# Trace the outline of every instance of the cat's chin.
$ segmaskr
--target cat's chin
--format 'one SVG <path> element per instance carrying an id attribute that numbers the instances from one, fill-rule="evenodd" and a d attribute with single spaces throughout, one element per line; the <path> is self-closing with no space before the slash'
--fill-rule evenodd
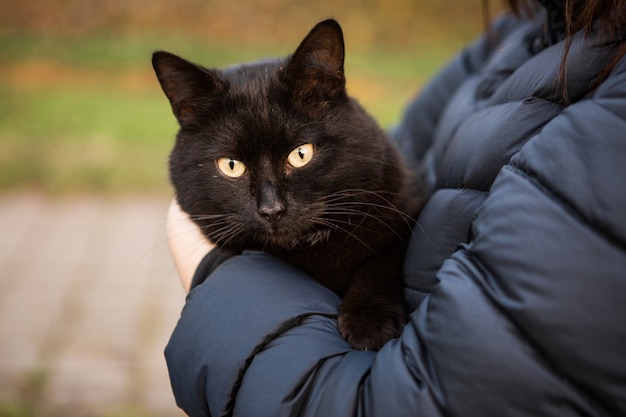
<path id="1" fill-rule="evenodd" d="M 331 233 L 331 229 L 326 228 L 324 229 L 320 229 L 312 232 L 303 236 L 301 242 L 309 246 L 313 246 L 318 243 L 326 241 L 330 238 Z"/>
<path id="2" fill-rule="evenodd" d="M 292 249 L 299 246 L 311 247 L 321 242 L 327 241 L 330 237 L 332 230 L 325 228 L 311 231 L 312 232 L 297 235 L 293 233 L 286 234 L 282 234 L 279 232 L 275 232 L 268 235 L 266 243 L 268 247 L 276 249 Z"/>

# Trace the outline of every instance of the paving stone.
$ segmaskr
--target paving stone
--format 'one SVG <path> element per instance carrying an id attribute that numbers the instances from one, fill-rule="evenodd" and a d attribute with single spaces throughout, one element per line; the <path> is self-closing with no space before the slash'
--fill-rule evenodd
<path id="1" fill-rule="evenodd" d="M 47 408 L 65 410 L 72 415 L 107 415 L 110 411 L 128 408 L 144 410 L 156 416 L 179 415 L 170 390 L 163 350 L 184 303 L 184 296 L 168 253 L 163 224 L 168 203 L 167 199 L 150 197 L 123 198 L 85 197 L 51 198 L 35 193 L 0 195 L 0 353 L 0 398 L 19 395 L 20 387 L 30 375 L 40 373 L 46 377 L 42 400 Z"/>

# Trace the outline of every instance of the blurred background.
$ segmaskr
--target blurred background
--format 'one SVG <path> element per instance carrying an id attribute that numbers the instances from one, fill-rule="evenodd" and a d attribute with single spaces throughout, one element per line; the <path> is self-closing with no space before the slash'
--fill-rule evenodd
<path id="1" fill-rule="evenodd" d="M 292 52 L 315 22 L 334 16 L 345 30 L 347 88 L 384 127 L 390 127 L 400 119 L 403 108 L 424 82 L 483 28 L 482 0 L 180 0 L 0 0 L 0 416 L 155 416 L 178 415 L 169 387 L 162 351 L 185 300 L 167 252 L 163 223 L 171 191 L 167 178 L 166 162 L 177 126 L 150 66 L 151 51 L 165 49 L 212 68 Z M 497 14 L 500 4 L 493 1 L 491 15 Z"/>

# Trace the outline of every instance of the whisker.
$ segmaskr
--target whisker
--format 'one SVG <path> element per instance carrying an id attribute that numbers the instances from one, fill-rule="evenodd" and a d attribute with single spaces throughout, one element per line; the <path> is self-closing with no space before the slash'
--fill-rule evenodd
<path id="1" fill-rule="evenodd" d="M 190 216 L 192 220 L 197 221 L 212 220 L 209 224 L 200 225 L 200 227 L 204 234 L 210 235 L 211 240 L 221 245 L 225 245 L 238 235 L 241 231 L 243 227 L 236 214 L 231 213 L 226 214 L 196 215 Z"/>
<path id="2" fill-rule="evenodd" d="M 372 195 L 387 201 L 383 195 L 400 196 L 402 193 L 397 192 L 382 190 L 377 191 L 373 190 L 363 189 L 353 188 L 355 189 L 345 189 L 337 191 L 329 195 L 328 197 L 336 196 L 343 196 L 352 197 L 361 194 Z"/>
<path id="3" fill-rule="evenodd" d="M 191 215 L 189 216 L 192 220 L 197 221 L 206 220 L 221 219 L 232 215 L 230 214 L 207 214 L 205 215 Z"/>
<path id="4" fill-rule="evenodd" d="M 316 217 L 311 220 L 320 225 L 329 227 L 334 229 L 339 230 L 347 234 L 352 237 L 372 252 L 375 253 L 375 250 L 366 243 L 361 239 L 348 230 L 334 223 L 322 218 Z"/>
<path id="5" fill-rule="evenodd" d="M 382 219 L 370 213 L 358 210 L 343 209 L 339 211 L 334 211 L 330 210 L 325 212 L 325 214 L 334 215 L 346 215 L 355 214 L 363 217 L 362 222 L 354 227 L 365 227 L 361 225 L 365 218 L 370 218 L 378 222 L 384 226 L 398 238 L 402 238 L 403 236 L 391 226 Z M 333 221 L 340 221 L 345 224 L 353 225 L 349 221 L 336 219 L 333 219 Z M 374 230 L 370 228 L 367 228 L 368 231 L 374 232 Z"/>
<path id="6" fill-rule="evenodd" d="M 215 240 L 219 242 L 223 245 L 225 245 L 238 235 L 242 229 L 242 226 L 238 223 L 227 223 L 222 226 L 212 231 L 212 236 L 213 234 Z"/>
<path id="7" fill-rule="evenodd" d="M 330 196 L 331 198 L 324 200 L 330 205 L 337 206 L 363 205 L 388 210 L 401 216 L 407 226 L 412 227 L 411 223 L 415 220 L 412 216 L 399 209 L 387 199 L 380 194 L 382 193 L 366 190 L 357 189 L 353 190 L 344 190 L 340 192 L 334 193 Z M 364 194 L 374 196 L 380 199 L 387 204 L 375 203 L 361 200 L 340 202 L 343 199 L 356 197 L 360 194 Z"/>
<path id="8" fill-rule="evenodd" d="M 371 233 L 375 233 L 380 232 L 372 228 L 364 226 L 360 223 L 356 224 L 348 220 L 345 220 L 333 218 L 325 219 L 330 224 L 336 225 L 339 224 L 347 225 L 352 227 L 352 231 L 358 228 L 362 230 L 367 231 Z M 397 237 L 402 238 L 399 234 L 390 228 L 390 229 Z M 344 228 L 340 229 L 347 232 L 348 230 Z"/>
<path id="9" fill-rule="evenodd" d="M 382 204 L 373 203 L 367 202 L 363 202 L 355 201 L 357 202 L 352 202 L 332 203 L 329 207 L 359 206 L 363 206 L 381 209 L 387 210 L 395 214 L 399 215 L 403 218 L 407 220 L 414 220 L 413 217 L 397 208 L 394 206 L 389 206 Z"/>

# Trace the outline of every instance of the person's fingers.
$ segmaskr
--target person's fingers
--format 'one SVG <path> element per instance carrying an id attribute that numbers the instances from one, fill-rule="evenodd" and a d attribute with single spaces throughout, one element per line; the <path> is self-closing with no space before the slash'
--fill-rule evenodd
<path id="1" fill-rule="evenodd" d="M 194 273 L 203 257 L 216 246 L 202 234 L 200 229 L 181 208 L 176 199 L 173 199 L 168 210 L 166 224 L 166 233 L 169 247 L 176 268 L 182 284 L 186 292 L 188 293 Z"/>

